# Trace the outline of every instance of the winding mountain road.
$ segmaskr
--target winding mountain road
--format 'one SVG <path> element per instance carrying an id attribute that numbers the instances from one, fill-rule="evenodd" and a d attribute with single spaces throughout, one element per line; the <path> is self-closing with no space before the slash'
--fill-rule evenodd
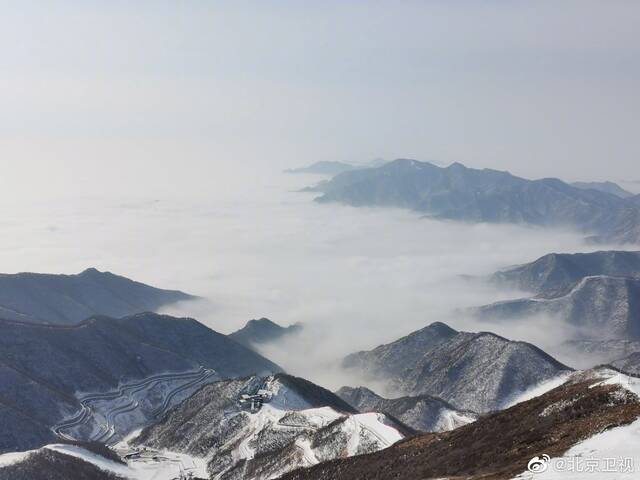
<path id="1" fill-rule="evenodd" d="M 155 418 L 163 414 L 171 405 L 171 401 L 180 393 L 192 387 L 209 379 L 217 373 L 213 370 L 203 367 L 195 371 L 159 374 L 128 384 L 120 386 L 117 390 L 85 395 L 79 398 L 80 410 L 75 416 L 51 428 L 53 432 L 61 438 L 68 440 L 76 440 L 69 432 L 93 418 L 97 423 L 101 423 L 102 427 L 98 432 L 93 434 L 89 440 L 98 441 L 108 443 L 116 433 L 115 423 L 118 416 L 134 411 L 140 407 L 139 402 L 132 395 L 156 383 L 165 382 L 175 382 L 188 381 L 177 385 L 164 396 L 163 403 L 150 414 Z M 99 411 L 90 405 L 92 403 L 113 400 L 115 405 L 104 412 Z M 121 399 L 125 399 L 125 403 L 118 404 Z M 100 422 L 97 417 L 103 417 L 104 421 Z"/>

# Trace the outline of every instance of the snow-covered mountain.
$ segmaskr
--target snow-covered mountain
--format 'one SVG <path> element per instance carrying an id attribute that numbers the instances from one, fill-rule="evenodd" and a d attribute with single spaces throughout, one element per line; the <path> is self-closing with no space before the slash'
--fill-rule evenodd
<path id="1" fill-rule="evenodd" d="M 510 479 L 522 473 L 521 479 L 550 478 L 632 480 L 637 478 L 637 467 L 640 463 L 640 454 L 637 447 L 640 443 L 640 379 L 624 375 L 610 369 L 599 369 L 592 371 L 575 373 L 563 384 L 504 410 L 481 417 L 477 421 L 448 432 L 420 434 L 379 452 L 325 463 L 306 469 L 300 469 L 282 476 L 282 480 L 301 480 L 348 479 L 387 480 L 391 478 L 424 479 L 448 478 L 483 479 Z M 617 459 L 612 473 L 576 471 L 577 475 L 567 477 L 560 474 L 560 463 L 564 459 L 565 470 L 568 460 L 593 458 L 602 469 L 608 458 Z M 527 466 L 533 458 L 544 454 L 550 457 L 549 467 L 545 473 L 535 474 L 527 471 Z M 631 470 L 624 471 L 625 465 L 619 460 L 630 457 Z"/>
<path id="2" fill-rule="evenodd" d="M 400 420 L 410 427 L 420 431 L 433 432 L 448 431 L 476 420 L 478 416 L 476 413 L 457 409 L 442 399 L 428 395 L 408 396 L 391 399 L 383 398 L 371 390 L 365 387 L 342 387 L 335 393 L 341 398 L 357 409 L 362 412 L 382 412 Z"/>
<path id="3" fill-rule="evenodd" d="M 272 342 L 294 334 L 298 333 L 302 330 L 303 326 L 298 323 L 284 327 L 266 318 L 250 320 L 243 328 L 230 334 L 229 337 L 249 348 L 252 348 Z"/>
<path id="4" fill-rule="evenodd" d="M 382 414 L 376 413 L 359 414 L 354 408 L 329 391 L 302 379 L 282 374 L 266 377 L 255 376 L 247 378 L 222 381 L 205 386 L 166 415 L 157 423 L 143 430 L 139 436 L 131 441 L 132 446 L 165 449 L 205 459 L 210 478 L 242 480 L 274 478 L 295 468 L 311 466 L 323 461 L 376 451 L 389 446 L 403 438 L 404 426 Z"/>
<path id="5" fill-rule="evenodd" d="M 553 253 L 545 255 L 530 263 L 513 267 L 494 273 L 488 280 L 498 285 L 530 292 L 543 298 L 552 298 L 564 295 L 577 285 L 584 277 L 599 276 L 624 277 L 640 277 L 640 252 L 630 251 L 599 251 L 588 253 L 564 254 Z"/>
<path id="6" fill-rule="evenodd" d="M 507 399 L 537 383 L 556 376 L 569 368 L 533 345 L 525 342 L 512 341 L 488 332 L 473 333 L 457 331 L 442 323 L 437 322 L 392 343 L 379 346 L 372 350 L 354 353 L 343 359 L 343 366 L 362 376 L 365 380 L 384 384 L 388 391 L 396 394 L 413 396 L 425 394 L 440 397 L 457 408 L 481 413 L 501 408 Z"/>
<path id="7" fill-rule="evenodd" d="M 576 328 L 576 340 L 608 340 L 612 339 L 631 340 L 640 340 L 640 278 L 615 277 L 601 275 L 584 277 L 568 293 L 552 298 L 536 297 L 504 301 L 472 309 L 472 313 L 483 320 L 500 321 L 530 317 L 541 315 L 556 317 L 559 322 L 565 322 Z"/>
<path id="8" fill-rule="evenodd" d="M 106 426 L 116 438 L 131 428 L 149 421 L 205 383 L 218 379 L 260 373 L 281 372 L 279 367 L 253 351 L 191 319 L 147 313 L 123 318 L 94 317 L 72 326 L 57 326 L 0 320 L 0 438 L 0 452 L 30 449 L 57 440 L 52 427 L 60 427 L 57 432 L 76 438 L 103 438 L 98 429 Z"/>
<path id="9" fill-rule="evenodd" d="M 108 272 L 103 272 L 90 268 L 78 274 L 72 275 L 61 275 L 32 273 L 0 274 L 0 319 L 64 325 L 77 323 L 95 315 L 105 315 L 117 318 L 147 311 L 155 311 L 161 307 L 180 301 L 190 300 L 197 298 L 179 291 L 158 289 Z"/>
<path id="10" fill-rule="evenodd" d="M 533 458 L 546 455 L 547 471 L 534 476 L 545 479 L 586 478 L 617 480 L 635 480 L 640 459 L 637 447 L 640 440 L 640 379 L 604 367 L 589 371 L 567 374 L 562 382 L 544 382 L 525 392 L 521 401 L 504 410 L 480 417 L 476 421 L 450 431 L 420 434 L 396 443 L 403 436 L 378 414 L 349 414 L 330 407 L 313 407 L 319 399 L 331 400 L 330 393 L 301 380 L 283 375 L 218 382 L 204 387 L 191 398 L 167 414 L 162 421 L 144 431 L 136 441 L 117 444 L 114 452 L 95 445 L 75 445 L 53 444 L 32 452 L 20 452 L 0 455 L 0 480 L 117 480 L 172 480 L 180 478 L 315 480 L 348 479 L 386 480 L 393 478 L 529 479 L 533 478 L 527 468 Z M 617 459 L 612 471 L 589 474 L 579 470 L 567 478 L 566 465 L 586 457 L 603 469 L 611 458 Z M 244 392 L 257 392 L 257 386 L 266 402 L 257 410 L 238 402 Z M 239 395 L 236 405 L 229 403 L 228 394 Z M 297 405 L 303 409 L 284 410 L 284 406 Z M 189 432 L 198 434 L 196 439 L 184 437 Z M 171 427 L 179 427 L 181 432 L 171 434 Z M 178 446 L 177 451 L 167 450 L 166 445 Z M 133 445 L 143 440 L 147 441 L 142 448 Z"/>
<path id="11" fill-rule="evenodd" d="M 548 254 L 531 263 L 496 272 L 488 279 L 495 284 L 532 292 L 536 296 L 500 302 L 470 309 L 466 312 L 481 319 L 491 321 L 533 320 L 537 317 L 551 318 L 563 326 L 570 336 L 558 349 L 567 358 L 574 358 L 579 365 L 586 366 L 609 362 L 640 350 L 640 252 L 626 251 L 599 251 L 590 253 L 568 254 Z"/>

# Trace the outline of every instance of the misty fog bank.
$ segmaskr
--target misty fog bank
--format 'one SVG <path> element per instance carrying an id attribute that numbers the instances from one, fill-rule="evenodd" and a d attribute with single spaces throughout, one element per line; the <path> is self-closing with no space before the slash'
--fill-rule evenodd
<path id="1" fill-rule="evenodd" d="M 313 194 L 295 192 L 319 178 L 285 175 L 276 172 L 237 189 L 216 189 L 213 181 L 211 198 L 205 201 L 155 198 L 109 198 L 4 206 L 0 261 L 4 272 L 28 271 L 75 273 L 92 266 L 165 288 L 179 289 L 207 298 L 205 302 L 174 306 L 168 313 L 192 316 L 224 334 L 241 327 L 250 318 L 268 317 L 284 326 L 298 321 L 308 326 L 299 343 L 288 342 L 264 352 L 293 372 L 335 387 L 333 379 L 325 377 L 328 363 L 348 353 L 394 340 L 433 321 L 444 321 L 457 329 L 486 330 L 490 328 L 508 337 L 534 341 L 544 340 L 545 330 L 525 325 L 476 325 L 454 311 L 524 294 L 497 290 L 480 283 L 464 281 L 460 275 L 484 275 L 510 265 L 527 262 L 549 252 L 592 251 L 579 233 L 508 225 L 468 224 L 427 220 L 407 211 L 388 209 L 362 209 L 313 203 Z"/>

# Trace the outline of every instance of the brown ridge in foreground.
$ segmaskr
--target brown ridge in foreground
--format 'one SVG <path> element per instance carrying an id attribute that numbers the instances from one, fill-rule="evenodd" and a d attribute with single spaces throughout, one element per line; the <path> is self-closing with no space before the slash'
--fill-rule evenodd
<path id="1" fill-rule="evenodd" d="M 377 480 L 423 480 L 441 478 L 456 478 L 494 480 L 512 478 L 526 470 L 527 462 L 536 455 L 547 454 L 553 457 L 560 456 L 575 444 L 607 429 L 628 424 L 640 417 L 640 398 L 617 383 L 592 386 L 603 379 L 597 372 L 587 372 L 574 375 L 570 381 L 542 395 L 504 410 L 486 415 L 475 422 L 449 432 L 424 434 L 407 439 L 376 453 L 322 463 L 310 468 L 297 470 L 282 476 L 280 480 L 354 480 L 358 479 Z"/>

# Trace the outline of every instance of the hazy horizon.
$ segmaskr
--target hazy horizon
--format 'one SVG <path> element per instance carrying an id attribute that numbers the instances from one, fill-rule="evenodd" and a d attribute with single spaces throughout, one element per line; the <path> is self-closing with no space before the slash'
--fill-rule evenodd
<path id="1" fill-rule="evenodd" d="M 2 22 L 0 156 L 3 167 L 0 194 L 3 201 L 95 195 L 143 197 L 205 195 L 212 189 L 232 189 L 259 180 L 264 173 L 323 160 L 361 162 L 380 157 L 390 159 L 402 157 L 500 169 L 531 178 L 555 176 L 568 180 L 640 180 L 636 167 L 640 151 L 636 136 L 640 47 L 636 39 L 640 5 L 631 1 L 501 2 L 324 2 L 320 5 L 292 2 L 182 2 L 178 4 L 58 1 L 43 9 L 38 2 L 9 2 L 0 7 Z"/>

